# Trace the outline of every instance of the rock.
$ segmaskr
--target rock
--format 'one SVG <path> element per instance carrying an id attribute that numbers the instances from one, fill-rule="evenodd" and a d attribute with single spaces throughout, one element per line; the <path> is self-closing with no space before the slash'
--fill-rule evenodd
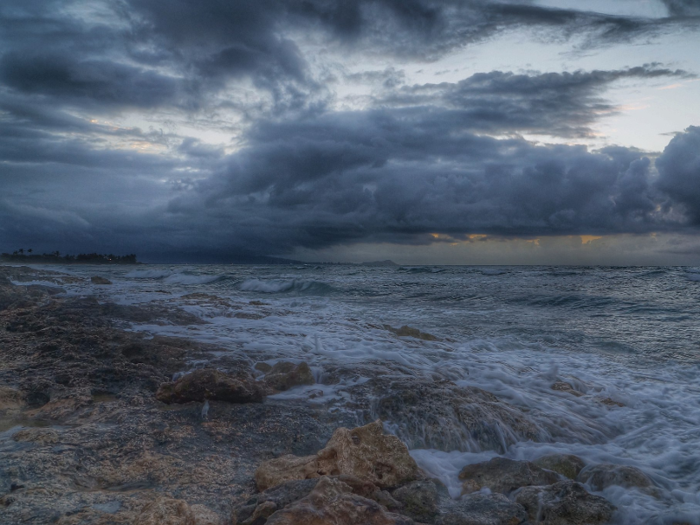
<path id="1" fill-rule="evenodd" d="M 580 472 L 586 465 L 582 459 L 575 455 L 559 454 L 549 454 L 551 455 L 542 456 L 533 463 L 542 468 L 550 470 L 562 475 L 570 479 L 575 480 Z"/>
<path id="2" fill-rule="evenodd" d="M 580 398 L 583 394 L 574 389 L 574 388 L 570 383 L 562 381 L 556 381 L 551 387 L 551 389 L 557 391 L 566 392 L 573 395 Z"/>
<path id="3" fill-rule="evenodd" d="M 113 284 L 111 281 L 103 277 L 99 276 L 92 276 L 90 279 L 92 284 L 103 285 L 109 285 Z"/>
<path id="4" fill-rule="evenodd" d="M 505 453 L 505 447 L 520 441 L 537 441 L 548 435 L 530 421 L 526 415 L 518 409 L 502 402 L 494 395 L 475 387 L 459 387 L 451 381 L 434 381 L 411 379 L 400 379 L 390 382 L 383 379 L 371 380 L 360 386 L 353 392 L 361 402 L 373 407 L 370 417 L 389 421 L 395 426 L 397 435 L 411 448 L 433 448 L 445 451 L 458 450 L 462 451 L 493 450 Z"/>
<path id="5" fill-rule="evenodd" d="M 545 525 L 594 525 L 610 521 L 615 507 L 604 498 L 588 493 L 581 484 L 570 480 L 566 480 L 546 487 L 525 487 L 516 494 L 515 501 L 524 507 L 533 523 L 541 523 Z"/>
<path id="6" fill-rule="evenodd" d="M 168 404 L 175 403 L 186 403 L 192 401 L 202 402 L 206 399 L 224 401 L 232 403 L 241 403 L 262 402 L 264 396 L 262 390 L 252 377 L 232 377 L 214 369 L 203 369 L 187 374 L 176 381 L 162 384 L 155 395 L 157 399 Z"/>
<path id="7" fill-rule="evenodd" d="M 299 457 L 288 455 L 264 462 L 255 473 L 256 484 L 261 491 L 293 479 L 307 479 L 327 475 L 349 475 L 374 484 L 380 488 L 395 487 L 420 478 L 420 471 L 405 445 L 395 436 L 384 434 L 381 421 L 378 420 L 367 425 L 350 430 L 346 428 L 337 429 L 325 447 L 314 456 Z"/>
<path id="8" fill-rule="evenodd" d="M 277 510 L 279 510 L 296 501 L 305 497 L 314 489 L 320 478 L 296 480 L 286 482 L 262 492 L 254 496 L 246 501 L 245 505 L 240 508 L 236 511 L 237 525 L 252 525 L 259 521 L 268 517 Z"/>
<path id="9" fill-rule="evenodd" d="M 451 505 L 436 521 L 436 525 L 519 525 L 527 520 L 527 512 L 522 506 L 509 500 L 506 496 L 499 494 L 471 494 L 462 497 Z"/>
<path id="10" fill-rule="evenodd" d="M 307 363 L 303 362 L 297 365 L 292 362 L 277 362 L 266 374 L 265 382 L 274 389 L 280 391 L 285 391 L 295 386 L 308 385 L 313 385 L 315 382 L 313 375 Z"/>
<path id="11" fill-rule="evenodd" d="M 558 482 L 560 478 L 558 474 L 541 468 L 534 464 L 526 461 L 517 461 L 500 457 L 496 457 L 487 462 L 468 465 L 462 469 L 459 475 L 459 479 L 468 482 L 463 485 L 463 494 L 472 492 L 477 488 L 487 488 L 494 492 L 507 494 L 521 487 L 533 485 L 547 485 Z"/>
<path id="12" fill-rule="evenodd" d="M 600 464 L 584 469 L 578 476 L 577 480 L 582 483 L 588 483 L 595 491 L 600 491 L 610 486 L 617 485 L 627 488 L 639 488 L 644 489 L 651 488 L 653 484 L 650 478 L 638 468 L 630 466 L 609 464 Z"/>
<path id="13" fill-rule="evenodd" d="M 434 523 L 440 512 L 439 505 L 440 496 L 436 482 L 432 480 L 419 480 L 407 484 L 400 487 L 392 492 L 391 496 L 400 504 L 399 511 L 404 514 L 419 522 L 428 523 Z M 449 497 L 444 486 L 440 486 L 445 492 L 444 496 Z"/>
<path id="14" fill-rule="evenodd" d="M 430 341 L 435 341 L 439 339 L 431 334 L 424 332 L 420 332 L 418 329 L 405 325 L 397 329 L 388 325 L 383 325 L 383 328 L 391 332 L 400 337 L 410 337 L 423 340 Z"/>
<path id="15" fill-rule="evenodd" d="M 25 428 L 15 433 L 12 437 L 14 441 L 21 442 L 31 442 L 39 444 L 53 444 L 59 442 L 59 433 L 52 429 L 32 428 Z"/>
<path id="16" fill-rule="evenodd" d="M 413 520 L 390 512 L 376 502 L 353 493 L 351 487 L 339 479 L 323 476 L 309 495 L 286 507 L 273 513 L 267 520 L 266 525 L 414 525 Z"/>
<path id="17" fill-rule="evenodd" d="M 135 522 L 141 525 L 221 525 L 221 520 L 219 516 L 202 505 L 193 505 L 191 508 L 185 501 L 166 497 L 160 497 L 144 506 Z"/>
<path id="18" fill-rule="evenodd" d="M 255 369 L 265 374 L 271 371 L 272 370 L 272 366 L 267 363 L 263 362 L 259 362 L 254 365 Z"/>
<path id="19" fill-rule="evenodd" d="M 13 388 L 2 386 L 0 386 L 0 410 L 15 410 L 21 408 L 25 403 L 24 397 L 21 392 Z"/>
<path id="20" fill-rule="evenodd" d="M 616 401 L 609 397 L 601 399 L 600 400 L 601 403 L 607 406 L 614 407 L 612 406 L 621 407 L 625 407 L 624 403 L 617 401 Z"/>

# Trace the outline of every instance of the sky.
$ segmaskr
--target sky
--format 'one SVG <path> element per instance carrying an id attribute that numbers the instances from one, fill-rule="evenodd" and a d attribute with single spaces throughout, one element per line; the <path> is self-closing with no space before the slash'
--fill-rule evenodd
<path id="1" fill-rule="evenodd" d="M 0 251 L 137 253 L 140 260 L 155 262 L 240 262 L 260 255 L 323 262 L 355 262 L 391 259 L 401 264 L 521 264 L 700 265 L 700 0 L 168 0 L 3 0 L 0 4 Z"/>

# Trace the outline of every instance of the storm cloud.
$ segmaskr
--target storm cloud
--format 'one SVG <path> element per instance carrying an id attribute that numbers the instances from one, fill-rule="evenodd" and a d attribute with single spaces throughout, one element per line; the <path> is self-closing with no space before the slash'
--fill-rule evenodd
<path id="1" fill-rule="evenodd" d="M 175 257 L 198 253 L 225 260 L 238 253 L 286 256 L 298 248 L 318 249 L 359 242 L 418 244 L 469 239 L 475 234 L 506 238 L 542 236 L 694 231 L 700 224 L 700 128 L 692 126 L 674 136 L 662 154 L 621 146 L 594 148 L 575 141 L 594 138 L 600 120 L 622 111 L 606 94 L 616 85 L 688 81 L 697 73 L 668 63 L 638 63 L 618 68 L 576 68 L 565 72 L 529 69 L 473 71 L 445 82 L 415 81 L 400 66 L 430 64 L 462 49 L 520 31 L 539 42 L 570 42 L 569 53 L 649 40 L 669 32 L 696 33 L 698 14 L 695 2 L 659 1 L 668 14 L 654 18 L 549 7 L 533 1 L 399 0 L 291 0 L 192 1 L 122 0 L 114 2 L 7 0 L 0 5 L 0 241 L 6 250 L 29 244 L 71 250 L 117 250 Z M 365 60 L 397 63 L 383 70 L 356 66 Z M 354 98 L 339 95 L 360 86 L 371 86 Z M 351 72 L 341 62 L 346 58 L 355 65 Z"/>

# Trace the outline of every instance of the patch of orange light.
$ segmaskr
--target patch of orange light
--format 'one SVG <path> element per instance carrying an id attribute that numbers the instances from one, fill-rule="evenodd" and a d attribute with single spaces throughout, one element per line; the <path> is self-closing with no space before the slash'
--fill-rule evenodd
<path id="1" fill-rule="evenodd" d="M 585 235 L 581 235 L 580 237 L 583 245 L 588 244 L 589 244 L 594 241 L 602 238 L 602 236 Z"/>

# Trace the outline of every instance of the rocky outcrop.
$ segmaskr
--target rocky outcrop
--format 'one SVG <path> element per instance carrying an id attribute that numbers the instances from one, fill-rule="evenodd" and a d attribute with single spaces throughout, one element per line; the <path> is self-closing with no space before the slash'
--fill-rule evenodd
<path id="1" fill-rule="evenodd" d="M 440 499 L 449 499 L 446 488 L 438 482 L 429 479 L 411 482 L 393 491 L 391 494 L 398 504 L 395 509 L 417 521 L 423 523 L 434 523 L 440 513 Z"/>
<path id="2" fill-rule="evenodd" d="M 578 456 L 566 454 L 551 454 L 540 457 L 533 463 L 542 468 L 550 470 L 562 475 L 570 479 L 575 480 L 580 472 L 586 465 L 584 461 L 580 458 Z"/>
<path id="3" fill-rule="evenodd" d="M 296 364 L 289 362 L 282 361 L 277 363 L 266 372 L 265 381 L 272 389 L 279 391 L 285 391 L 296 386 L 309 385 L 316 384 L 313 375 L 307 363 L 303 362 Z M 264 362 L 259 364 L 265 365 Z"/>
<path id="4" fill-rule="evenodd" d="M 653 485 L 652 481 L 646 474 L 636 467 L 622 465 L 604 464 L 599 464 L 585 469 L 578 475 L 578 482 L 589 484 L 594 490 L 599 491 L 611 486 L 616 485 L 626 488 L 652 489 Z"/>
<path id="5" fill-rule="evenodd" d="M 499 494 L 473 494 L 463 496 L 446 509 L 436 522 L 437 525 L 519 525 L 525 522 L 527 518 L 527 512 L 522 506 L 509 500 L 506 496 Z"/>
<path id="6" fill-rule="evenodd" d="M 99 276 L 92 276 L 90 279 L 92 284 L 101 285 L 109 285 L 113 284 L 111 281 L 103 277 Z"/>
<path id="7" fill-rule="evenodd" d="M 298 457 L 287 455 L 265 462 L 259 467 L 255 474 L 256 485 L 261 491 L 293 479 L 306 479 L 328 475 L 349 475 L 374 484 L 380 488 L 393 487 L 418 479 L 420 475 L 419 469 L 405 446 L 397 437 L 384 434 L 381 421 L 376 421 L 365 426 L 353 429 L 341 428 L 337 429 L 325 447 L 314 456 Z"/>
<path id="8" fill-rule="evenodd" d="M 446 451 L 456 450 L 467 451 L 492 450 L 504 453 L 506 447 L 517 442 L 530 440 L 539 441 L 547 435 L 521 411 L 501 401 L 494 395 L 475 387 L 460 387 L 448 380 L 432 381 L 418 378 L 389 380 L 378 378 L 350 390 L 356 396 L 358 404 L 372 407 L 369 417 L 382 419 L 391 423 L 397 435 L 411 448 L 433 448 Z"/>
<path id="9" fill-rule="evenodd" d="M 577 397 L 583 396 L 584 394 L 574 389 L 574 388 L 570 383 L 562 381 L 558 381 L 551 385 L 552 390 L 568 393 Z"/>
<path id="10" fill-rule="evenodd" d="M 612 518 L 615 507 L 604 498 L 588 493 L 581 484 L 570 480 L 566 480 L 546 487 L 541 486 L 525 487 L 516 494 L 515 501 L 526 509 L 531 522 L 546 525 L 594 525 L 606 523 Z"/>
<path id="11" fill-rule="evenodd" d="M 252 377 L 233 377 L 214 369 L 204 369 L 192 372 L 180 377 L 177 381 L 162 384 L 155 395 L 157 399 L 167 404 L 176 403 L 185 403 L 193 401 L 202 402 L 206 399 L 224 401 L 232 403 L 241 403 L 262 402 L 264 395 L 263 390 Z"/>
<path id="12" fill-rule="evenodd" d="M 462 493 L 466 494 L 474 492 L 486 487 L 495 493 L 508 494 L 519 488 L 534 485 L 548 485 L 560 481 L 559 475 L 551 471 L 543 469 L 532 463 L 525 461 L 517 461 L 500 457 L 496 457 L 487 462 L 468 465 L 462 469 L 459 475 L 459 479 L 464 481 Z"/>
<path id="13" fill-rule="evenodd" d="M 350 486 L 336 478 L 324 476 L 318 482 L 309 495 L 271 514 L 265 522 L 270 525 L 415 525 L 410 518 L 389 512 L 382 506 L 373 500 L 354 494 Z"/>
<path id="14" fill-rule="evenodd" d="M 400 337 L 410 337 L 427 341 L 435 341 L 440 340 L 435 336 L 426 332 L 422 332 L 415 328 L 405 325 L 399 328 L 395 328 L 389 325 L 383 325 L 383 328 L 391 332 Z"/>

